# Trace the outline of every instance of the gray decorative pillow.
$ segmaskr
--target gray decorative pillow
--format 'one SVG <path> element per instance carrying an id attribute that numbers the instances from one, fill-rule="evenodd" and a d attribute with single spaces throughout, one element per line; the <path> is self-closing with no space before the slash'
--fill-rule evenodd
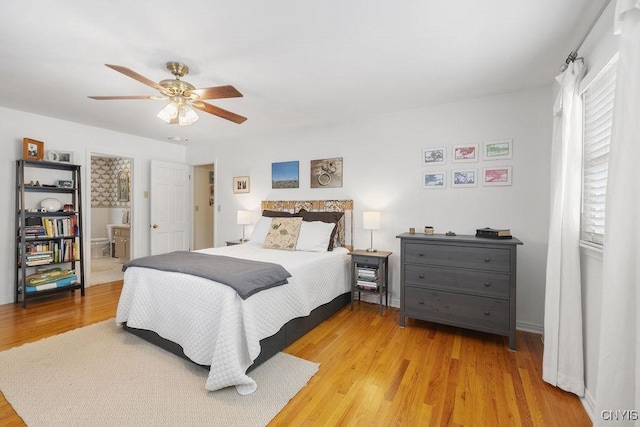
<path id="1" fill-rule="evenodd" d="M 272 249 L 288 250 L 293 251 L 295 250 L 302 221 L 302 217 L 274 217 L 272 220 L 271 225 L 262 246 L 263 248 Z"/>

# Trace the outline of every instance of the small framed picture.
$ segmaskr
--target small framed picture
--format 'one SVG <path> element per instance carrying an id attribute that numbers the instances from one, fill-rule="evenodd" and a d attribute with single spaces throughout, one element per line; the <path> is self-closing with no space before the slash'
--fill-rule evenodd
<path id="1" fill-rule="evenodd" d="M 505 139 L 494 141 L 484 142 L 483 155 L 483 160 L 491 160 L 512 159 L 512 139 Z"/>
<path id="2" fill-rule="evenodd" d="M 23 160 L 43 160 L 44 156 L 44 142 L 35 140 L 28 138 L 23 138 Z"/>
<path id="3" fill-rule="evenodd" d="M 446 171 L 427 171 L 423 173 L 422 181 L 423 189 L 439 189 L 446 188 Z"/>
<path id="4" fill-rule="evenodd" d="M 243 176 L 239 177 L 234 177 L 233 180 L 233 192 L 234 194 L 243 193 L 249 193 L 250 191 L 250 180 L 249 176 Z"/>
<path id="5" fill-rule="evenodd" d="M 462 169 L 460 170 L 453 170 L 452 175 L 451 184 L 452 188 L 477 187 L 477 169 Z"/>
<path id="6" fill-rule="evenodd" d="M 422 166 L 429 166 L 444 165 L 447 160 L 447 150 L 444 146 L 439 148 L 424 148 L 422 151 Z"/>
<path id="7" fill-rule="evenodd" d="M 69 163 L 69 164 L 73 163 L 73 154 L 72 152 L 68 152 L 58 151 L 58 161 L 64 163 Z"/>
<path id="8" fill-rule="evenodd" d="M 512 166 L 501 166 L 499 167 L 489 167 L 483 169 L 483 186 L 510 186 L 512 181 Z"/>
<path id="9" fill-rule="evenodd" d="M 452 151 L 452 163 L 477 162 L 479 158 L 478 144 L 464 144 L 462 145 L 454 145 Z"/>
<path id="10" fill-rule="evenodd" d="M 57 180 L 56 186 L 60 188 L 67 188 L 71 189 L 74 188 L 74 181 L 72 180 Z"/>

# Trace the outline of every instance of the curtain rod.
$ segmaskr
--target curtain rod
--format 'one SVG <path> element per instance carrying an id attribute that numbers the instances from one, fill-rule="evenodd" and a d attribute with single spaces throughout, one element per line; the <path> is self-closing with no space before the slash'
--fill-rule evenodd
<path id="1" fill-rule="evenodd" d="M 575 61 L 578 57 L 578 51 L 582 46 L 586 39 L 593 29 L 595 25 L 602 15 L 609 4 L 611 0 L 605 0 L 600 10 L 588 29 L 585 33 L 575 50 L 571 51 L 566 59 L 564 64 L 561 65 L 560 69 L 561 73 L 565 71 L 570 63 Z"/>

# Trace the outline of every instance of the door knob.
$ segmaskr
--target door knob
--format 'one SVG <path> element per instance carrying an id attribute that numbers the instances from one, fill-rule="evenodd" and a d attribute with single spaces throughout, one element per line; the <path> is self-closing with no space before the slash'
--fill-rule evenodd
<path id="1" fill-rule="evenodd" d="M 152 227 L 153 228 L 155 229 L 159 227 L 158 226 L 157 224 L 153 224 Z"/>

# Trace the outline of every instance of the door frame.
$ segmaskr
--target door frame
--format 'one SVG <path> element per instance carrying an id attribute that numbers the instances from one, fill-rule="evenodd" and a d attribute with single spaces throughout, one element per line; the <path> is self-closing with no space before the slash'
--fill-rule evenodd
<path id="1" fill-rule="evenodd" d="M 217 217 L 219 212 L 218 203 L 219 196 L 218 195 L 218 165 L 217 159 L 212 159 L 214 160 L 200 163 L 194 163 L 190 164 L 190 173 L 193 178 L 195 175 L 195 167 L 206 165 L 213 165 L 214 177 L 214 190 L 213 213 L 213 245 L 215 248 L 218 237 L 217 223 L 218 225 Z M 195 213 L 193 210 L 195 187 L 195 179 L 192 179 L 191 192 L 191 217 L 193 218 Z M 190 237 L 192 248 L 195 241 L 195 223 L 193 222 L 191 226 L 191 233 Z"/>
<path id="2" fill-rule="evenodd" d="M 92 223 L 91 214 L 91 175 L 92 171 L 91 162 L 91 156 L 101 157 L 126 158 L 130 160 L 130 205 L 129 209 L 130 239 L 130 250 L 131 260 L 135 257 L 136 251 L 134 243 L 136 234 L 134 201 L 135 189 L 138 181 L 135 172 L 135 157 L 128 153 L 121 152 L 117 151 L 103 150 L 87 147 L 85 155 L 86 158 L 83 176 L 83 195 L 83 234 L 85 242 L 84 247 L 83 262 L 83 267 L 85 270 L 85 287 L 91 287 L 91 227 Z"/>

